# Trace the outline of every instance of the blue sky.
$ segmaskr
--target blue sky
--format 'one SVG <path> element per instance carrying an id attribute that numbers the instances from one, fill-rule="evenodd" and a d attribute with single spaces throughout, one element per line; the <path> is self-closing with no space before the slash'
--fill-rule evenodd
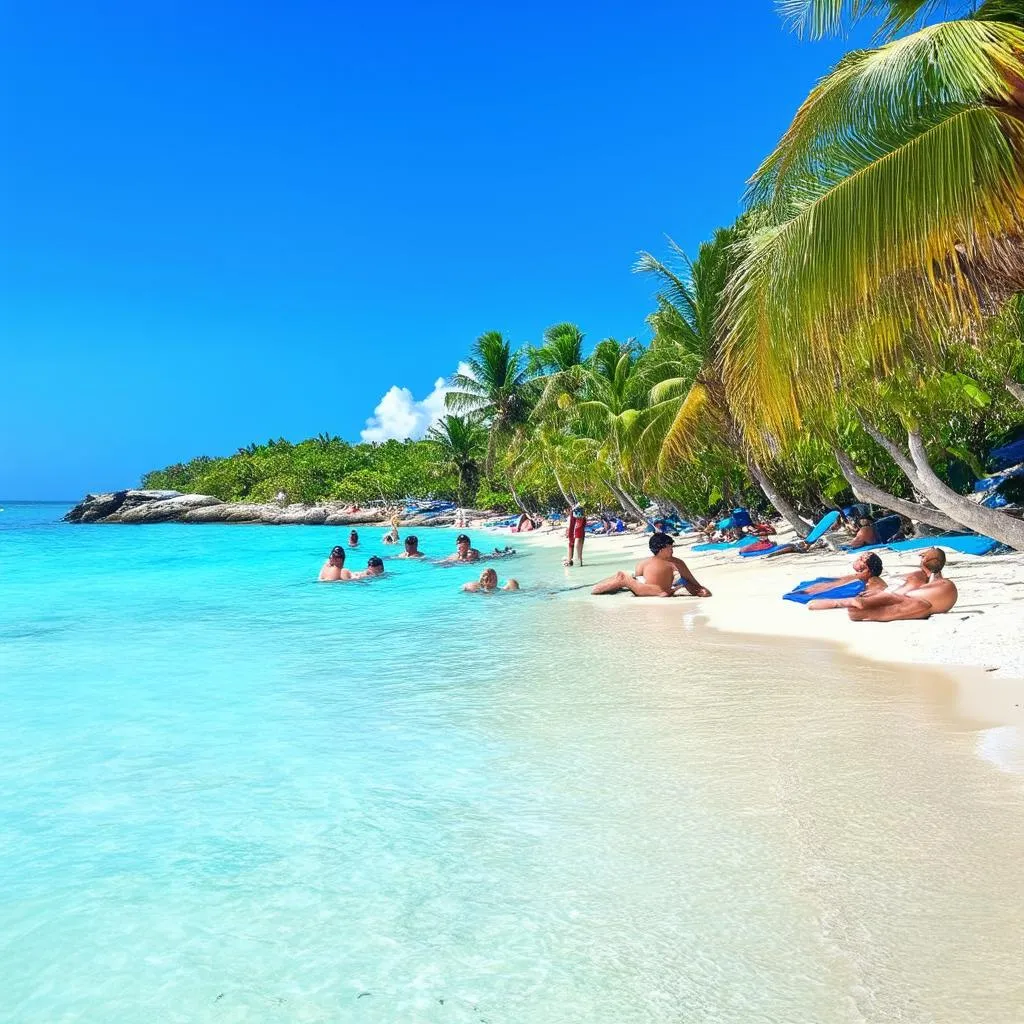
<path id="1" fill-rule="evenodd" d="M 394 386 L 378 427 L 425 420 L 409 401 L 426 399 L 484 330 L 500 330 L 517 343 L 536 341 L 547 324 L 576 321 L 590 338 L 643 336 L 653 283 L 629 273 L 638 249 L 663 250 L 666 233 L 689 250 L 740 212 L 743 182 L 784 129 L 798 104 L 850 41 L 802 42 L 785 30 L 768 0 L 733 3 L 563 4 L 251 2 L 66 2 L 7 0 L 0 9 L 0 336 L 4 348 L 0 385 L 0 497 L 62 498 L 132 484 L 149 468 L 278 436 L 298 440 L 325 430 L 356 441 L 383 396 Z"/>

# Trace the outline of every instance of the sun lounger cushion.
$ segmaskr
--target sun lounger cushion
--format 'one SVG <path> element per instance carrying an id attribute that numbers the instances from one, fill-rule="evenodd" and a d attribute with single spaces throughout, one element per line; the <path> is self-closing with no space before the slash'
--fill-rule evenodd
<path id="1" fill-rule="evenodd" d="M 836 524 L 839 518 L 839 512 L 832 511 L 828 513 L 818 522 L 805 539 L 808 544 L 816 543 L 827 532 Z"/>
<path id="2" fill-rule="evenodd" d="M 767 555 L 781 550 L 788 546 L 784 544 L 776 544 L 765 548 L 753 549 L 749 548 L 741 550 L 738 554 L 742 557 L 757 557 Z"/>
<path id="3" fill-rule="evenodd" d="M 939 535 L 937 536 L 915 538 L 890 544 L 889 549 L 896 551 L 916 550 L 932 547 L 943 547 L 962 553 L 974 555 L 984 555 L 999 547 L 999 542 L 987 537 L 976 535 Z"/>
<path id="4" fill-rule="evenodd" d="M 745 537 L 735 541 L 708 543 L 695 545 L 692 549 L 694 552 L 705 551 L 721 551 L 749 545 L 751 542 L 749 537 Z"/>
<path id="5" fill-rule="evenodd" d="M 782 599 L 798 603 L 806 604 L 812 600 L 826 598 L 835 599 L 858 597 L 865 590 L 865 583 L 860 580 L 853 580 L 848 583 L 839 585 L 829 590 L 820 591 L 812 594 L 804 593 L 805 588 L 829 581 L 829 578 L 820 578 L 800 583 L 791 593 L 784 594 Z"/>

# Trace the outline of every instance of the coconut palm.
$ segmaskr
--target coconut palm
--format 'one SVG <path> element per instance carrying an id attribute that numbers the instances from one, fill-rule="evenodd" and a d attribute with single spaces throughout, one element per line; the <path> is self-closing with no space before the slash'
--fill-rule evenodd
<path id="1" fill-rule="evenodd" d="M 445 399 L 447 408 L 456 413 L 466 413 L 486 422 L 489 428 L 485 467 L 489 476 L 492 472 L 497 444 L 525 422 L 529 415 L 531 402 L 530 375 L 525 367 L 523 358 L 499 332 L 487 332 L 477 339 L 467 363 L 468 372 L 455 374 L 450 381 L 451 389 Z"/>
<path id="2" fill-rule="evenodd" d="M 1009 20 L 997 20 L 1000 10 L 1024 8 L 1018 1 L 983 5 L 975 17 L 933 24 L 874 49 L 851 52 L 810 94 L 780 142 L 754 175 L 749 194 L 756 214 L 741 264 L 730 283 L 730 333 L 724 349 L 724 379 L 743 424 L 766 423 L 778 434 L 798 426 L 803 405 L 837 395 L 853 339 L 877 373 L 912 345 L 927 358 L 950 331 L 971 330 L 1024 284 L 1024 29 Z M 933 6 L 920 3 L 844 3 L 809 0 L 783 6 L 802 11 L 812 30 L 828 29 L 843 11 L 889 10 L 891 28 L 900 28 Z"/>
<path id="3" fill-rule="evenodd" d="M 717 230 L 712 240 L 701 245 L 696 259 L 691 261 L 675 243 L 670 242 L 671 253 L 681 265 L 678 272 L 649 253 L 642 253 L 634 270 L 655 275 L 661 287 L 658 310 L 648 319 L 654 333 L 653 351 L 669 366 L 674 359 L 675 371 L 655 386 L 652 396 L 654 409 L 660 410 L 650 418 L 650 431 L 663 430 L 658 462 L 664 473 L 677 461 L 694 461 L 698 454 L 723 441 L 736 450 L 746 452 L 748 470 L 770 502 L 802 537 L 810 528 L 771 479 L 745 443 L 742 432 L 733 415 L 721 373 L 721 351 L 725 295 L 729 277 L 735 265 L 734 251 L 741 229 L 734 227 Z"/>
<path id="4" fill-rule="evenodd" d="M 458 480 L 458 496 L 460 504 L 465 506 L 471 504 L 475 496 L 479 478 L 480 463 L 486 451 L 485 431 L 478 421 L 465 417 L 448 414 L 439 419 L 427 432 L 426 438 L 436 445 L 435 468 L 440 473 L 454 473 Z"/>

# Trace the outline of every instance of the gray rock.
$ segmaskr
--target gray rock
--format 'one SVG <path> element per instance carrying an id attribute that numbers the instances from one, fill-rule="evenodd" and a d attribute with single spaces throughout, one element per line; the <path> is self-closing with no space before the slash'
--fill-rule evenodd
<path id="1" fill-rule="evenodd" d="M 193 509 L 219 506 L 224 504 L 221 500 L 209 495 L 187 494 L 179 494 L 166 500 L 152 500 L 127 508 L 127 503 L 109 520 L 124 523 L 151 523 L 173 521 L 179 521 L 185 513 Z"/>

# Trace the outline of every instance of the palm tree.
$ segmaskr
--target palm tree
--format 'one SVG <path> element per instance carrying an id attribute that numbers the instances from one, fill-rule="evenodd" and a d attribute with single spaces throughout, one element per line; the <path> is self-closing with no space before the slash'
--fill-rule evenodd
<path id="1" fill-rule="evenodd" d="M 497 443 L 527 421 L 530 409 L 530 376 L 524 365 L 523 357 L 497 332 L 486 332 L 475 341 L 468 363 L 468 373 L 457 373 L 450 380 L 451 389 L 446 396 L 446 407 L 454 412 L 470 414 L 486 422 L 490 427 L 484 468 L 488 475 L 492 474 Z"/>
<path id="2" fill-rule="evenodd" d="M 750 184 L 755 228 L 747 237 L 744 256 L 729 285 L 729 332 L 723 350 L 723 381 L 750 444 L 763 447 L 765 436 L 794 436 L 809 416 L 837 418 L 859 380 L 880 379 L 903 366 L 936 364 L 949 344 L 965 334 L 981 335 L 984 325 L 1024 283 L 1024 4 L 1016 0 L 983 3 L 972 17 L 929 25 L 903 37 L 891 38 L 937 5 L 928 3 L 821 0 L 787 1 L 783 9 L 811 34 L 833 29 L 844 12 L 886 11 L 885 45 L 849 54 L 811 93 L 773 153 L 761 165 Z M 942 514 L 1015 546 L 1024 545 L 1024 527 L 953 492 L 934 473 L 919 426 L 905 418 L 906 445 L 876 430 L 872 433 L 912 483 Z"/>
<path id="3" fill-rule="evenodd" d="M 468 506 L 474 500 L 479 479 L 479 464 L 485 452 L 484 430 L 477 420 L 450 414 L 443 417 L 428 429 L 426 438 L 436 444 L 435 468 L 442 473 L 454 473 L 458 479 L 458 498 L 461 505 Z"/>
<path id="4" fill-rule="evenodd" d="M 675 366 L 675 373 L 655 386 L 652 397 L 655 407 L 666 410 L 658 420 L 668 419 L 659 451 L 659 464 L 664 472 L 679 460 L 693 461 L 698 453 L 723 440 L 737 451 L 746 452 L 749 473 L 781 516 L 789 522 L 800 536 L 806 536 L 809 526 L 772 481 L 744 440 L 731 408 L 721 373 L 721 350 L 726 287 L 735 263 L 734 249 L 741 231 L 738 227 L 718 229 L 711 241 L 701 244 L 697 258 L 691 261 L 674 242 L 670 242 L 672 254 L 682 263 L 680 274 L 649 253 L 642 253 L 634 270 L 656 275 L 662 287 L 658 309 L 648 320 L 655 334 L 651 351 Z"/>

